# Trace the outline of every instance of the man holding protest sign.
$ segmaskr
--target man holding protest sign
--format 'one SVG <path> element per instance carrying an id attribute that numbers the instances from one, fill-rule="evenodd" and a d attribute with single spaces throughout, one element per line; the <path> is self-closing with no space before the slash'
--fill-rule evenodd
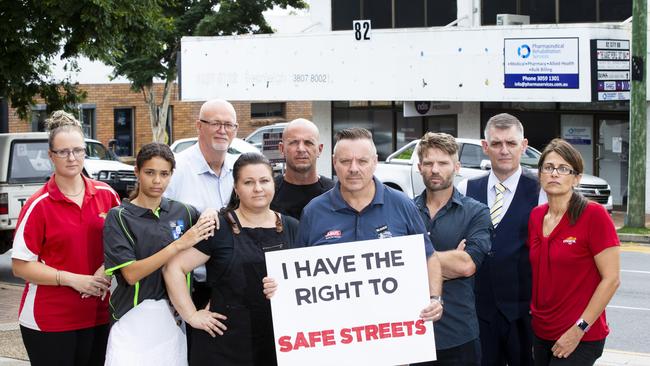
<path id="1" fill-rule="evenodd" d="M 362 128 L 349 128 L 336 133 L 336 144 L 333 151 L 333 160 L 334 168 L 339 179 L 333 189 L 314 199 L 305 207 L 300 224 L 298 241 L 308 246 L 350 242 L 418 234 L 424 234 L 426 230 L 415 205 L 402 193 L 383 185 L 374 175 L 378 159 L 371 132 Z M 424 235 L 431 303 L 420 313 L 421 319 L 438 321 L 441 317 L 443 309 L 441 296 L 442 282 L 440 264 L 428 236 Z"/>
<path id="2" fill-rule="evenodd" d="M 471 198 L 462 195 L 453 187 L 453 181 L 460 168 L 457 143 L 453 136 L 443 133 L 428 133 L 423 136 L 416 150 L 419 160 L 418 167 L 426 189 L 414 200 L 426 225 L 441 264 L 443 279 L 443 296 L 445 300 L 445 317 L 436 324 L 435 331 L 437 354 L 437 361 L 424 363 L 420 365 L 467 365 L 478 366 L 481 362 L 481 353 L 479 337 L 479 328 L 474 299 L 474 275 L 490 249 L 492 226 L 488 207 Z"/>

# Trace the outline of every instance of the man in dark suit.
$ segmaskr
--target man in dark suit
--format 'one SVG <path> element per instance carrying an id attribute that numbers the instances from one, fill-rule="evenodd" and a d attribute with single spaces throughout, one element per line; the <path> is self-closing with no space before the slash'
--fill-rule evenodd
<path id="1" fill-rule="evenodd" d="M 483 366 L 505 366 L 532 365 L 532 333 L 529 310 L 531 295 L 531 270 L 526 243 L 528 226 L 528 218 L 531 210 L 540 203 L 539 185 L 535 175 L 520 166 L 520 159 L 527 147 L 521 122 L 514 116 L 504 113 L 489 118 L 484 132 L 485 138 L 482 142 L 483 150 L 489 157 L 492 167 L 491 172 L 487 176 L 462 182 L 459 186 L 459 191 L 489 206 L 492 223 L 495 227 L 492 239 L 492 247 L 482 266 L 476 274 L 476 307 L 479 324 Z M 541 201 L 547 200 L 543 196 Z"/>

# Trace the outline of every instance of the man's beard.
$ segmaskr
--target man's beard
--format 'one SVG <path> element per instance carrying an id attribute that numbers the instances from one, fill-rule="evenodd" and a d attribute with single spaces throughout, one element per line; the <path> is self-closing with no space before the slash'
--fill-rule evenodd
<path id="1" fill-rule="evenodd" d="M 433 185 L 430 181 L 431 180 L 426 180 L 425 183 L 426 188 L 430 191 L 434 192 L 444 190 L 450 187 L 453 183 L 453 175 L 446 179 L 445 179 L 441 176 L 436 176 L 434 177 L 444 179 L 441 183 Z"/>

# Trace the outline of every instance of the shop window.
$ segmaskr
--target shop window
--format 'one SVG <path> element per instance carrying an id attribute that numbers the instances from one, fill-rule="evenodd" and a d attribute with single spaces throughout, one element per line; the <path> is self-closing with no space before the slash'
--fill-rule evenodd
<path id="1" fill-rule="evenodd" d="M 285 111 L 286 103 L 252 103 L 251 106 L 251 118 L 285 118 Z"/>
<path id="2" fill-rule="evenodd" d="M 573 0 L 571 1 L 563 1 L 559 2 L 559 23 L 572 23 L 593 22 L 597 21 L 597 7 L 596 0 Z"/>
<path id="3" fill-rule="evenodd" d="M 426 14 L 424 11 L 425 0 L 395 0 L 395 28 L 423 27 L 426 26 Z"/>
<path id="4" fill-rule="evenodd" d="M 363 0 L 363 11 L 362 15 L 363 19 L 370 19 L 372 28 L 375 29 L 393 28 L 392 11 L 392 0 Z"/>
<path id="5" fill-rule="evenodd" d="M 482 13 L 481 11 L 483 25 L 496 25 L 496 14 L 517 14 L 517 0 L 485 0 L 481 2 L 482 6 Z"/>
<path id="6" fill-rule="evenodd" d="M 332 29 L 333 31 L 340 30 L 352 30 L 352 21 L 361 19 L 361 0 L 331 0 Z"/>
<path id="7" fill-rule="evenodd" d="M 134 136 L 134 108 L 116 108 L 114 111 L 114 137 L 115 141 L 114 146 L 114 152 L 119 156 L 133 156 Z"/>
<path id="8" fill-rule="evenodd" d="M 446 133 L 451 135 L 457 138 L 457 115 L 440 115 L 438 116 L 429 116 L 425 117 L 425 132 L 437 132 Z"/>
<path id="9" fill-rule="evenodd" d="M 556 0 L 520 0 L 520 13 L 524 15 L 530 15 L 530 24 L 549 24 L 556 23 Z"/>
<path id="10" fill-rule="evenodd" d="M 48 117 L 46 108 L 46 104 L 39 104 L 32 107 L 31 112 L 31 118 L 32 132 L 41 132 L 45 131 L 45 121 Z"/>
<path id="11" fill-rule="evenodd" d="M 95 130 L 96 122 L 96 112 L 95 105 L 84 105 L 82 104 L 79 108 L 78 116 L 79 120 L 82 125 L 83 132 L 85 137 L 90 138 L 95 138 L 96 134 Z"/>
<path id="12" fill-rule="evenodd" d="M 608 22 L 611 21 L 616 22 L 623 21 L 627 19 L 632 16 L 632 0 L 599 0 L 599 13 L 600 21 Z"/>
<path id="13" fill-rule="evenodd" d="M 456 20 L 457 16 L 457 0 L 451 0 L 444 1 L 436 0 L 427 0 L 426 7 L 427 27 L 444 26 Z"/>

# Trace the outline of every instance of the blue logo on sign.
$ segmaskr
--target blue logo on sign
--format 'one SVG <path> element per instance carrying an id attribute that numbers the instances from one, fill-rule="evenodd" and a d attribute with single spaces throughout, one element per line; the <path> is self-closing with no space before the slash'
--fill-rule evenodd
<path id="1" fill-rule="evenodd" d="M 519 57 L 520 56 L 522 58 L 528 58 L 530 55 L 531 51 L 530 47 L 526 44 L 524 44 L 520 46 L 517 51 Z"/>

